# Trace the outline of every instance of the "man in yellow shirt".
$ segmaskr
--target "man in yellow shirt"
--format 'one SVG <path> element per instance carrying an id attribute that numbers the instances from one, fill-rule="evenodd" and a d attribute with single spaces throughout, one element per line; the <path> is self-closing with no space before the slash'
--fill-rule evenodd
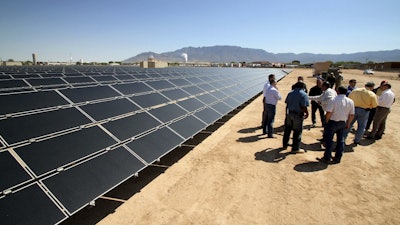
<path id="1" fill-rule="evenodd" d="M 358 125 L 354 140 L 353 141 L 354 144 L 359 144 L 361 139 L 363 136 L 364 132 L 368 119 L 369 115 L 369 111 L 373 108 L 377 107 L 378 103 L 377 101 L 377 97 L 372 90 L 375 85 L 373 82 L 367 82 L 364 88 L 358 88 L 354 90 L 349 94 L 349 98 L 353 100 L 355 108 L 355 112 L 354 117 L 350 124 L 350 127 L 344 131 L 344 142 L 347 137 L 355 122 L 357 121 L 357 125 Z"/>

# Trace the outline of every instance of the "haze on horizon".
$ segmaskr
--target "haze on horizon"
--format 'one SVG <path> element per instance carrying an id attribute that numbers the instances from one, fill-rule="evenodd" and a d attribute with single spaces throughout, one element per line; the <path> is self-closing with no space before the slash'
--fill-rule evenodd
<path id="1" fill-rule="evenodd" d="M 158 53 L 173 51 L 186 47 L 200 47 L 220 45 L 228 45 L 259 49 L 274 53 L 292 53 L 337 54 L 400 49 L 400 16 L 398 12 L 400 1 L 395 0 L 369 1 L 347 1 L 343 0 L 331 1 L 304 0 L 295 2 L 291 1 L 251 0 L 243 2 L 234 2 L 226 0 L 214 1 L 209 0 L 199 1 L 187 1 L 173 0 L 169 1 L 121 0 L 113 1 L 95 0 L 79 1 L 59 1 L 39 0 L 35 1 L 13 0 L 5 0 L 0 9 L 0 30 L 2 31 L 0 45 L 0 58 L 4 60 L 13 59 L 19 61 L 32 60 L 31 53 L 36 53 L 39 61 L 69 61 L 71 56 L 74 62 L 82 59 L 86 62 L 94 62 L 121 61 L 141 53 L 150 51 Z"/>

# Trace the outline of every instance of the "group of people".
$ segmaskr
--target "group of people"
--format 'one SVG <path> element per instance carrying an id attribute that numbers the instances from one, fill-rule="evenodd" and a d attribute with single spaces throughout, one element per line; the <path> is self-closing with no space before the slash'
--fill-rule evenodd
<path id="1" fill-rule="evenodd" d="M 358 145 L 372 123 L 372 130 L 366 138 L 376 140 L 381 139 L 384 132 L 387 118 L 390 112 L 391 107 L 395 100 L 395 95 L 391 89 L 391 85 L 386 80 L 382 81 L 379 87 L 374 89 L 375 84 L 372 82 L 368 82 L 361 88 L 356 87 L 357 81 L 354 79 L 350 79 L 348 87 L 335 85 L 335 90 L 332 88 L 331 83 L 320 77 L 316 78 L 316 85 L 311 88 L 309 94 L 303 78 L 300 76 L 285 99 L 286 106 L 286 110 L 282 148 L 287 150 L 291 133 L 293 132 L 291 149 L 291 153 L 297 153 L 301 151 L 300 146 L 302 136 L 303 122 L 309 115 L 308 108 L 311 100 L 311 119 L 312 123 L 311 127 L 316 127 L 316 112 L 319 111 L 321 122 L 324 129 L 321 141 L 325 148 L 324 155 L 316 160 L 326 163 L 340 163 L 344 151 L 345 141 L 350 131 L 355 131 L 353 143 Z M 263 103 L 264 107 L 262 123 L 263 134 L 269 138 L 273 138 L 273 125 L 277 103 L 282 97 L 277 87 L 277 82 L 274 75 L 270 74 L 263 90 Z M 334 158 L 332 154 L 334 143 L 333 138 L 336 133 L 336 144 Z M 352 128 L 357 121 L 357 129 Z"/>

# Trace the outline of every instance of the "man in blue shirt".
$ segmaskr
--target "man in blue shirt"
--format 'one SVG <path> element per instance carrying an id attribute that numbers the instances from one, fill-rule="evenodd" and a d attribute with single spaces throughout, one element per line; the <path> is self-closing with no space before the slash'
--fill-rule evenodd
<path id="1" fill-rule="evenodd" d="M 294 90 L 291 91 L 286 98 L 285 103 L 287 104 L 286 109 L 285 125 L 283 140 L 283 149 L 287 148 L 291 132 L 293 131 L 292 153 L 298 153 L 300 150 L 299 145 L 301 141 L 303 125 L 303 120 L 309 117 L 308 111 L 307 107 L 309 106 L 309 100 L 308 96 L 303 89 L 303 82 L 298 82 L 293 86 Z"/>

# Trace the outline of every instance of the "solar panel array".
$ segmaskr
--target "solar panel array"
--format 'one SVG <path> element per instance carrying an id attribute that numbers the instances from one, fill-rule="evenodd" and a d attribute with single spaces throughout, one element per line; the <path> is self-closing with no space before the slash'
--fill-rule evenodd
<path id="1" fill-rule="evenodd" d="M 267 79 L 268 74 L 273 73 L 280 79 L 289 72 L 279 69 L 221 68 L 181 68 L 143 69 L 132 67 L 89 67 L 59 66 L 57 67 L 0 67 L 0 219 L 2 224 L 56 224 L 64 220 L 127 179 L 131 177 L 207 127 L 259 93 Z"/>

